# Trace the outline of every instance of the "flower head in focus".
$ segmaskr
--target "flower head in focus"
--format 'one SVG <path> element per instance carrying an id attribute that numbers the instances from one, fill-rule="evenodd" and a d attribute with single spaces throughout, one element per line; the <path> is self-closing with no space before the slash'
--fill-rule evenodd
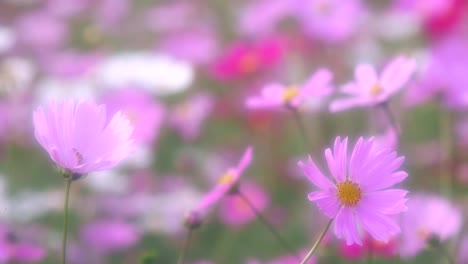
<path id="1" fill-rule="evenodd" d="M 71 101 L 52 102 L 46 107 L 41 106 L 35 111 L 33 116 L 35 131 L 35 136 L 39 143 L 49 154 L 51 158 L 59 167 L 67 172 L 80 175 L 95 171 L 110 169 L 115 166 L 133 151 L 133 140 L 131 136 L 133 129 L 129 121 L 122 113 L 118 112 L 112 116 L 108 116 L 105 105 L 98 105 L 91 101 L 84 101 L 76 102 Z"/>
<path id="2" fill-rule="evenodd" d="M 324 97 L 332 93 L 332 88 L 330 83 L 334 75 L 328 69 L 320 69 L 309 78 L 309 80 L 300 86 L 286 86 L 279 84 L 272 84 L 268 85 L 263 88 L 260 96 L 252 96 L 247 99 L 246 102 L 247 107 L 251 109 L 281 109 L 287 107 L 291 107 L 296 108 L 300 106 L 302 102 L 310 98 L 317 97 Z"/>
<path id="3" fill-rule="evenodd" d="M 348 144 L 347 137 L 343 141 L 337 136 L 334 145 L 333 150 L 329 148 L 324 152 L 333 180 L 329 180 L 317 167 L 310 157 L 307 163 L 299 162 L 298 164 L 312 183 L 321 189 L 308 194 L 309 200 L 316 203 L 319 208 L 327 217 L 335 219 L 334 226 L 334 232 L 337 237 L 346 240 L 347 245 L 356 244 L 362 245 L 362 231 L 367 231 L 376 241 L 388 242 L 392 237 L 400 232 L 400 228 L 395 220 L 394 216 L 406 210 L 405 204 L 407 191 L 399 189 L 386 189 L 402 181 L 408 176 L 406 172 L 398 170 L 404 161 L 404 157 L 397 157 L 396 152 L 386 149 L 380 149 L 373 147 L 373 139 L 366 140 L 361 137 L 357 142 L 350 157 L 347 152 Z"/>
<path id="4" fill-rule="evenodd" d="M 206 194 L 198 204 L 191 212 L 192 217 L 200 218 L 200 214 L 207 210 L 211 206 L 218 201 L 225 195 L 233 189 L 237 183 L 243 172 L 249 165 L 251 163 L 252 157 L 253 148 L 249 146 L 244 153 L 242 157 L 237 166 L 229 168 L 219 179 L 217 184 L 211 191 Z"/>
<path id="5" fill-rule="evenodd" d="M 337 99 L 330 105 L 330 111 L 335 112 L 346 110 L 355 107 L 373 106 L 387 101 L 390 97 L 401 89 L 408 81 L 416 67 L 416 62 L 414 59 L 403 56 L 399 56 L 390 62 L 384 69 L 380 75 L 378 75 L 374 67 L 369 64 L 361 64 L 356 67 L 354 73 L 355 77 L 355 81 L 345 84 L 340 91 L 350 96 L 349 98 Z"/>

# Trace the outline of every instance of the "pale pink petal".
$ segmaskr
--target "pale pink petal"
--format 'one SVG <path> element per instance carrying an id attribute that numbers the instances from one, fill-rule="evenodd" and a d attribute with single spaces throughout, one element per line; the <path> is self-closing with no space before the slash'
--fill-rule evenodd
<path id="1" fill-rule="evenodd" d="M 377 102 L 368 97 L 352 97 L 348 98 L 342 99 L 337 99 L 335 100 L 331 103 L 329 108 L 330 112 L 338 112 L 342 111 L 347 110 L 354 107 L 360 107 L 372 105 L 376 104 Z"/>
<path id="2" fill-rule="evenodd" d="M 370 89 L 375 85 L 378 84 L 378 79 L 377 74 L 374 67 L 372 65 L 368 64 L 359 64 L 355 70 L 355 78 L 363 93 L 367 94 Z"/>
<path id="3" fill-rule="evenodd" d="M 390 189 L 386 190 L 364 193 L 361 202 L 365 208 L 372 208 L 372 210 L 376 211 L 383 214 L 395 214 L 400 213 L 407 210 L 407 206 L 404 204 L 408 200 L 404 197 L 407 195 L 408 191 L 399 189 Z"/>
<path id="4" fill-rule="evenodd" d="M 375 239 L 386 244 L 389 240 L 391 238 L 400 232 L 400 229 L 395 220 L 390 217 L 378 212 L 374 211 L 372 207 L 366 207 L 366 205 L 360 204 L 355 208 L 359 220 L 363 228 Z"/>
<path id="5" fill-rule="evenodd" d="M 385 68 L 382 74 L 381 80 L 381 84 L 383 88 L 384 88 L 386 92 L 391 93 L 395 92 L 401 88 L 408 81 L 410 77 L 414 72 L 416 68 L 416 62 L 414 59 L 408 58 L 404 56 L 400 56 L 392 61 Z"/>
<path id="6" fill-rule="evenodd" d="M 341 206 L 339 201 L 337 198 L 336 194 L 328 192 L 316 191 L 318 192 L 312 192 L 308 195 L 308 199 L 311 201 L 315 202 L 317 206 L 327 217 L 332 218 L 337 214 L 338 210 Z"/>
<path id="7" fill-rule="evenodd" d="M 333 74 L 329 69 L 322 68 L 312 75 L 301 88 L 300 91 L 302 97 L 311 96 L 316 96 L 320 97 L 329 95 L 333 90 L 330 83 L 333 78 Z"/>
<path id="8" fill-rule="evenodd" d="M 353 208 L 348 207 L 344 206 L 339 212 L 336 216 L 335 220 L 334 229 L 335 233 L 338 238 L 342 238 L 346 240 L 347 245 L 355 244 L 362 245 L 362 241 L 359 235 L 357 224 L 357 220 L 355 217 L 355 213 L 353 212 Z"/>
<path id="9" fill-rule="evenodd" d="M 237 167 L 238 174 L 242 174 L 242 173 L 250 164 L 252 160 L 253 151 L 253 147 L 251 146 L 249 146 L 244 153 Z"/>
<path id="10" fill-rule="evenodd" d="M 313 184 L 324 190 L 327 190 L 334 187 L 334 184 L 326 177 L 320 171 L 312 160 L 310 156 L 309 157 L 308 164 L 305 164 L 301 161 L 297 164 L 303 169 L 304 173 Z"/>

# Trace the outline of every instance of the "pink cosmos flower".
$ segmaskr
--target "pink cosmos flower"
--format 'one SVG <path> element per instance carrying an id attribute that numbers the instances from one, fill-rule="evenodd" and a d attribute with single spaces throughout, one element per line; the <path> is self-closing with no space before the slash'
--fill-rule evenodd
<path id="1" fill-rule="evenodd" d="M 262 72 L 275 66 L 284 58 L 285 46 L 284 41 L 278 38 L 269 38 L 253 44 L 240 42 L 234 44 L 226 50 L 214 64 L 212 67 L 212 73 L 217 79 L 224 80 L 231 80 L 248 76 Z"/>
<path id="2" fill-rule="evenodd" d="M 114 90 L 103 96 L 100 101 L 107 106 L 107 112 L 111 115 L 120 111 L 122 114 L 126 115 L 133 127 L 132 137 L 137 144 L 152 144 L 157 139 L 165 118 L 165 108 L 148 93 L 141 89 L 128 87 L 130 88 Z"/>
<path id="3" fill-rule="evenodd" d="M 211 95 L 207 94 L 198 94 L 175 106 L 172 113 L 170 117 L 170 122 L 171 126 L 175 128 L 182 138 L 186 140 L 193 140 L 198 137 L 203 123 L 210 113 L 213 107 L 213 99 Z"/>
<path id="4" fill-rule="evenodd" d="M 12 262 L 25 263 L 37 263 L 43 261 L 47 256 L 47 250 L 43 247 L 31 242 L 31 237 L 26 237 L 31 235 L 31 229 L 26 227 L 25 232 L 20 232 L 19 233 L 14 232 L 7 227 L 2 224 L 0 227 L 0 263 L 8 263 Z"/>
<path id="5" fill-rule="evenodd" d="M 19 41 L 21 44 L 31 48 L 39 52 L 49 51 L 60 47 L 65 42 L 68 32 L 67 24 L 62 20 L 42 11 L 34 11 L 21 16 L 18 20 L 16 25 L 18 34 Z M 41 28 L 41 31 L 36 29 Z"/>
<path id="6" fill-rule="evenodd" d="M 315 38 L 328 42 L 337 42 L 345 40 L 352 36 L 359 25 L 359 20 L 363 15 L 363 3 L 359 0 L 350 0 L 346 1 L 332 0 L 297 0 L 291 1 L 294 5 L 297 16 L 306 33 Z"/>
<path id="7" fill-rule="evenodd" d="M 346 110 L 350 108 L 357 107 L 372 106 L 387 101 L 390 97 L 401 89 L 408 81 L 416 66 L 416 60 L 403 56 L 399 56 L 390 62 L 384 69 L 380 75 L 377 75 L 375 68 L 369 64 L 361 64 L 356 67 L 354 74 L 356 80 L 346 84 L 342 87 L 341 91 L 346 94 L 350 95 L 351 97 L 343 99 L 336 99 L 330 106 L 330 110 L 334 112 Z"/>
<path id="8" fill-rule="evenodd" d="M 400 244 L 400 255 L 407 258 L 416 256 L 425 247 L 427 242 L 431 239 L 436 238 L 442 242 L 458 234 L 461 228 L 462 222 L 462 217 L 460 209 L 451 204 L 448 200 L 442 197 L 427 195 L 414 195 L 408 203 L 408 212 L 402 214 L 401 218 L 402 234 Z"/>
<path id="9" fill-rule="evenodd" d="M 77 103 L 71 101 L 51 102 L 46 108 L 40 107 L 35 111 L 33 116 L 35 131 L 35 136 L 39 143 L 49 154 L 52 160 L 61 168 L 73 173 L 84 174 L 95 171 L 109 169 L 115 166 L 133 151 L 132 128 L 129 121 L 119 112 L 110 117 L 106 112 L 106 107 L 103 105 L 98 105 L 91 101 L 81 101 Z"/>
<path id="10" fill-rule="evenodd" d="M 194 208 L 193 212 L 202 213 L 212 205 L 218 201 L 226 194 L 227 194 L 238 181 L 243 172 L 249 165 L 251 163 L 253 150 L 251 146 L 249 146 L 244 153 L 240 161 L 236 167 L 229 168 L 224 175 L 222 175 L 217 184 L 213 189 L 204 196 L 198 205 Z"/>
<path id="11" fill-rule="evenodd" d="M 430 50 L 429 59 L 420 79 L 415 82 L 407 91 L 405 95 L 406 103 L 411 106 L 425 103 L 430 100 L 435 99 L 445 107 L 453 109 L 464 109 L 468 108 L 468 91 L 466 87 L 468 84 L 468 76 L 465 69 L 468 62 L 468 41 L 461 38 L 452 37 L 436 43 Z"/>
<path id="12" fill-rule="evenodd" d="M 206 65 L 214 59 L 219 49 L 219 45 L 216 33 L 213 29 L 202 27 L 193 29 L 182 32 L 177 32 L 169 35 L 158 41 L 158 48 L 162 50 L 163 53 L 168 53 L 179 59 L 190 61 L 191 63 L 199 65 Z"/>
<path id="13" fill-rule="evenodd" d="M 222 222 L 230 226 L 241 226 L 246 224 L 250 222 L 256 218 L 254 211 L 250 207 L 243 199 L 243 198 L 237 195 L 232 195 L 224 198 L 220 206 L 220 217 Z M 265 190 L 256 184 L 252 182 L 244 182 L 240 188 L 242 192 L 252 203 L 256 210 L 261 212 L 265 210 L 269 203 L 269 197 Z"/>
<path id="14" fill-rule="evenodd" d="M 286 107 L 291 107 L 298 108 L 305 100 L 316 97 L 317 98 L 322 98 L 330 94 L 333 89 L 330 83 L 334 75 L 327 69 L 320 69 L 312 75 L 302 86 L 286 86 L 279 84 L 269 84 L 263 88 L 260 96 L 252 96 L 246 99 L 246 106 L 251 109 L 283 109 Z"/>
<path id="15" fill-rule="evenodd" d="M 247 35 L 256 36 L 274 33 L 276 27 L 281 20 L 291 14 L 294 6 L 292 5 L 290 0 L 257 0 L 248 2 L 246 6 L 243 7 L 239 16 L 239 31 Z"/>
<path id="16" fill-rule="evenodd" d="M 132 247 L 137 244 L 140 239 L 141 235 L 135 226 L 122 220 L 101 220 L 85 225 L 81 231 L 81 238 L 85 244 L 91 248 L 91 249 L 99 252 L 108 253 L 121 251 Z"/>
<path id="17" fill-rule="evenodd" d="M 395 0 L 395 7 L 400 10 L 410 13 L 422 23 L 425 30 L 433 36 L 437 36 L 445 33 L 449 33 L 463 20 L 464 6 L 467 2 L 463 0 Z"/>
<path id="18" fill-rule="evenodd" d="M 334 232 L 337 237 L 346 240 L 347 245 L 356 244 L 362 245 L 362 231 L 367 231 L 376 241 L 387 242 L 394 236 L 399 233 L 400 229 L 394 217 L 407 209 L 405 205 L 407 191 L 399 189 L 386 189 L 402 181 L 409 175 L 405 172 L 398 170 L 404 161 L 404 157 L 397 157 L 396 152 L 386 149 L 379 149 L 373 148 L 373 139 L 365 140 L 361 137 L 357 142 L 350 156 L 348 154 L 348 139 L 341 140 L 338 136 L 335 141 L 333 151 L 329 148 L 324 152 L 333 180 L 332 182 L 320 171 L 310 157 L 307 164 L 302 162 L 298 163 L 310 181 L 320 189 L 309 194 L 309 200 L 316 203 L 319 208 L 328 218 L 334 218 Z"/>

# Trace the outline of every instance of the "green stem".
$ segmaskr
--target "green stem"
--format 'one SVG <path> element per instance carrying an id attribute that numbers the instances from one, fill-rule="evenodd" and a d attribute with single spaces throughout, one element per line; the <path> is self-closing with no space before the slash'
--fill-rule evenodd
<path id="1" fill-rule="evenodd" d="M 66 264 L 66 251 L 67 239 L 68 219 L 68 211 L 69 197 L 70 189 L 72 181 L 71 177 L 66 179 L 65 199 L 64 208 L 64 215 L 63 228 L 62 247 L 61 262 L 62 264 Z"/>
<path id="2" fill-rule="evenodd" d="M 193 228 L 188 228 L 188 232 L 183 243 L 183 246 L 178 259 L 178 264 L 184 264 L 185 258 L 187 254 L 190 244 L 193 233 Z"/>
<path id="3" fill-rule="evenodd" d="M 384 103 L 380 103 L 379 105 L 383 111 L 390 125 L 397 135 L 399 135 L 401 134 L 401 130 L 394 116 L 389 107 L 388 102 L 382 102 Z"/>
<path id="4" fill-rule="evenodd" d="M 318 247 L 330 227 L 332 222 L 333 222 L 333 217 L 328 223 L 324 230 L 322 232 L 319 237 L 314 244 L 304 259 L 299 263 L 302 264 L 306 264 L 307 262 L 313 254 Z"/>
<path id="5" fill-rule="evenodd" d="M 307 136 L 306 128 L 298 110 L 294 107 L 289 107 L 292 113 L 296 124 L 305 143 L 310 149 L 312 152 L 313 147 L 312 143 Z"/>
<path id="6" fill-rule="evenodd" d="M 268 221 L 262 214 L 255 206 L 246 195 L 239 190 L 238 191 L 237 193 L 242 200 L 249 206 L 256 216 L 256 217 L 273 235 L 284 248 L 291 254 L 297 258 L 297 260 L 301 260 L 298 254 L 293 250 L 292 246 L 290 246 L 288 242 L 286 242 L 275 228 L 275 227 L 271 225 Z"/>
<path id="7" fill-rule="evenodd" d="M 446 154 L 446 158 L 444 160 L 441 156 L 440 165 L 440 187 L 442 192 L 449 196 L 451 195 L 453 184 L 453 177 L 454 177 L 452 168 L 454 157 L 454 149 L 452 133 L 452 113 L 448 110 L 442 109 L 440 116 L 440 142 L 442 151 L 440 152 Z"/>

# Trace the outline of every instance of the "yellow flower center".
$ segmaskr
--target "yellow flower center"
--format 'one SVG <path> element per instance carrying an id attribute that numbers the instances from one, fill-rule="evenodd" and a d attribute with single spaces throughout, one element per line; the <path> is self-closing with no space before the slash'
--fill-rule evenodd
<path id="1" fill-rule="evenodd" d="M 298 96 L 299 92 L 299 90 L 298 88 L 294 86 L 289 86 L 291 87 L 287 87 L 283 92 L 283 96 L 282 94 L 283 100 L 283 101 L 287 103 L 289 102 L 297 96 Z"/>
<path id="2" fill-rule="evenodd" d="M 228 172 L 224 174 L 223 175 L 218 181 L 219 186 L 220 185 L 229 184 L 233 183 L 235 179 L 234 175 L 230 172 Z"/>
<path id="3" fill-rule="evenodd" d="M 130 109 L 125 109 L 123 112 L 128 119 L 132 125 L 136 125 L 138 122 L 138 116 L 136 112 Z"/>
<path id="4" fill-rule="evenodd" d="M 380 94 L 382 91 L 383 93 L 383 89 L 379 84 L 375 84 L 370 88 L 369 92 L 372 96 L 376 96 Z"/>
<path id="5" fill-rule="evenodd" d="M 241 58 L 239 62 L 239 66 L 242 73 L 249 74 L 254 72 L 258 69 L 259 65 L 259 62 L 258 57 L 256 54 L 252 53 L 248 53 L 241 57 Z"/>
<path id="6" fill-rule="evenodd" d="M 421 240 L 425 241 L 429 238 L 431 234 L 426 228 L 423 227 L 421 228 L 417 231 L 417 238 L 418 236 Z"/>
<path id="7" fill-rule="evenodd" d="M 346 205 L 347 206 L 354 206 L 361 200 L 362 196 L 362 191 L 357 184 L 347 180 L 347 181 L 338 184 L 337 187 L 338 188 L 337 195 L 342 204 Z"/>

